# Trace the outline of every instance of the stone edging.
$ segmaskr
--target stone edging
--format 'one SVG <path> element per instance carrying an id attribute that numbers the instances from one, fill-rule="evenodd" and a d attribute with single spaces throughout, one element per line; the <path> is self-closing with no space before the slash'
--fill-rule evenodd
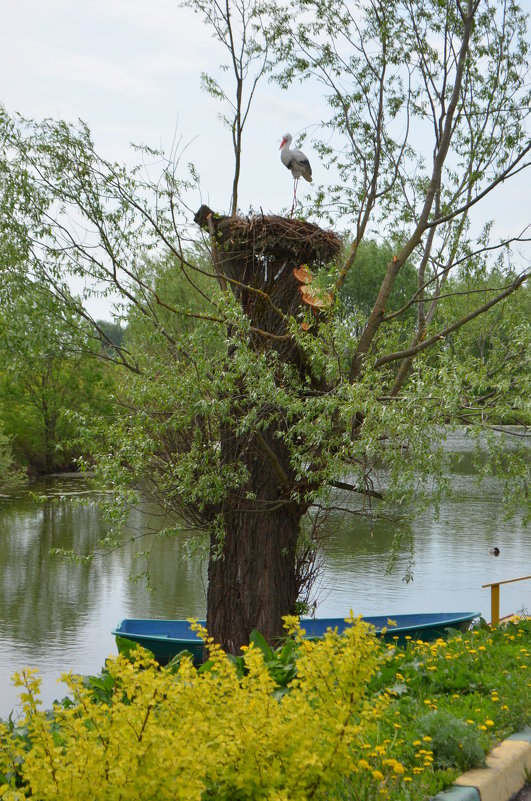
<path id="1" fill-rule="evenodd" d="M 486 768 L 470 770 L 460 776 L 452 787 L 436 795 L 431 801 L 507 801 L 524 786 L 526 780 L 531 774 L 531 726 L 524 730 L 511 736 L 493 749 L 486 759 L 487 764 Z"/>

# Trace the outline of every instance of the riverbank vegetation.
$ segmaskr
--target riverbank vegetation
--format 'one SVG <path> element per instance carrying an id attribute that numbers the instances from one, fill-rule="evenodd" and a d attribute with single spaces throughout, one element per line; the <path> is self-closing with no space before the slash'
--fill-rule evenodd
<path id="1" fill-rule="evenodd" d="M 80 452 L 75 443 L 77 432 L 75 414 L 110 414 L 116 404 L 110 400 L 116 387 L 115 378 L 106 367 L 100 345 L 87 325 L 82 325 L 74 313 L 37 287 L 29 285 L 18 292 L 5 293 L 0 311 L 0 425 L 11 444 L 12 457 L 21 470 L 32 476 L 75 469 Z"/>
<path id="2" fill-rule="evenodd" d="M 451 783 L 460 772 L 484 764 L 485 755 L 496 743 L 531 721 L 530 620 L 492 630 L 486 627 L 429 643 L 409 641 L 405 646 L 376 639 L 365 623 L 353 619 L 344 637 L 330 632 L 319 642 L 301 639 L 296 619 L 287 619 L 291 640 L 274 653 L 258 634 L 239 659 L 229 658 L 202 632 L 210 649 L 210 661 L 198 671 L 185 654 L 162 670 L 142 649 L 109 660 L 100 677 L 65 677 L 72 696 L 45 712 L 39 708 L 39 677 L 29 669 L 17 675 L 25 717 L 0 726 L 0 796 L 4 801 L 80 799 L 89 801 L 187 799 L 247 799 L 367 801 L 424 801 Z"/>
<path id="3" fill-rule="evenodd" d="M 0 430 L 0 492 L 5 492 L 16 486 L 23 481 L 23 474 L 17 467 L 15 463 L 10 439 Z"/>

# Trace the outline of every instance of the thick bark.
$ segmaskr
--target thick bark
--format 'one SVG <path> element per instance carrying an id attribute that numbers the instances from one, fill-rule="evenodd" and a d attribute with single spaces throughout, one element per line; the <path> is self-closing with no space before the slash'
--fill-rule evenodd
<path id="1" fill-rule="evenodd" d="M 229 653 L 238 653 L 241 646 L 248 644 L 251 631 L 256 628 L 272 643 L 281 635 L 283 630 L 282 616 L 294 613 L 299 587 L 295 554 L 299 529 L 297 516 L 278 511 L 274 513 L 248 514 L 235 512 L 227 515 L 228 528 L 224 540 L 221 555 L 217 556 L 218 542 L 212 542 L 208 577 L 207 627 L 210 635 Z"/>
<path id="2" fill-rule="evenodd" d="M 233 438 L 227 430 L 223 436 L 221 445 L 224 458 L 232 460 L 237 456 L 245 463 L 249 473 L 248 483 L 241 495 L 229 497 L 225 502 L 223 512 L 225 535 L 222 543 L 212 538 L 208 573 L 207 626 L 210 635 L 229 653 L 238 653 L 241 646 L 248 643 L 251 630 L 258 629 L 270 643 L 283 634 L 282 616 L 294 613 L 300 586 L 300 579 L 297 560 L 297 545 L 301 519 L 305 509 L 290 500 L 287 486 L 281 476 L 288 477 L 289 471 L 279 441 L 266 433 L 264 439 L 271 450 L 269 457 L 263 447 L 243 437 Z M 253 493 L 253 500 L 246 499 L 246 493 Z"/>

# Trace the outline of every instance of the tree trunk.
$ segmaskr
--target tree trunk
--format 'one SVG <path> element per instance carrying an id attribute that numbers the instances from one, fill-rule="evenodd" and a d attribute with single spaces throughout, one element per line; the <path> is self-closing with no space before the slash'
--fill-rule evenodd
<path id="1" fill-rule="evenodd" d="M 43 422 L 44 456 L 44 470 L 45 474 L 51 473 L 54 466 L 54 453 L 56 438 L 55 434 L 57 421 L 55 412 L 49 410 L 49 408 L 46 398 L 42 400 Z"/>
<path id="2" fill-rule="evenodd" d="M 237 654 L 242 645 L 248 644 L 251 631 L 257 628 L 270 643 L 283 634 L 282 616 L 294 613 L 300 587 L 300 575 L 297 557 L 297 546 L 301 521 L 305 508 L 290 500 L 288 488 L 282 480 L 283 472 L 287 479 L 289 472 L 286 456 L 278 439 L 264 432 L 265 448 L 272 448 L 269 456 L 254 440 L 249 445 L 249 438 L 231 436 L 230 432 L 224 431 L 221 444 L 223 457 L 232 461 L 237 457 L 246 465 L 250 478 L 240 494 L 229 496 L 224 504 L 223 515 L 225 534 L 222 542 L 212 537 L 208 572 L 207 625 L 209 633 L 227 652 Z M 253 494 L 252 500 L 248 499 L 249 492 Z"/>
<path id="3" fill-rule="evenodd" d="M 309 504 L 293 498 L 304 498 L 308 488 L 305 479 L 291 470 L 289 453 L 279 433 L 286 424 L 282 413 L 264 430 L 259 426 L 244 434 L 239 433 L 239 420 L 245 413 L 245 403 L 255 404 L 243 386 L 241 393 L 235 392 L 230 424 L 220 432 L 221 461 L 224 466 L 247 468 L 247 482 L 236 491 L 227 490 L 218 512 L 222 517 L 224 533 L 222 538 L 212 537 L 208 572 L 207 627 L 209 633 L 227 652 L 235 654 L 248 642 L 251 631 L 256 628 L 271 642 L 283 634 L 282 616 L 294 613 L 300 590 L 308 588 L 312 573 L 312 549 L 308 548 L 302 557 L 298 550 L 300 525 Z M 308 222 L 263 214 L 242 218 L 235 215 L 237 199 L 235 182 L 231 217 L 216 214 L 206 206 L 201 206 L 193 220 L 210 233 L 214 265 L 222 290 L 230 288 L 250 323 L 249 347 L 257 353 L 276 351 L 280 365 L 291 364 L 300 374 L 305 386 L 323 391 L 323 379 L 315 377 L 302 349 L 289 330 L 290 320 L 300 318 L 306 303 L 295 271 L 303 265 L 308 270 L 317 270 L 337 256 L 343 246 L 339 237 Z M 268 409 L 268 420 L 274 410 Z"/>

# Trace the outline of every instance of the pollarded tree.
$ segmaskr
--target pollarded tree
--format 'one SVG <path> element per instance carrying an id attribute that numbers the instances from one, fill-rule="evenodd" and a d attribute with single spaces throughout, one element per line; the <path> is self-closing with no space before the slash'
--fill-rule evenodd
<path id="1" fill-rule="evenodd" d="M 2 198 L 4 242 L 11 229 L 27 251 L 32 267 L 60 297 L 66 272 L 89 277 L 119 292 L 152 329 L 148 349 L 138 337 L 134 350 L 115 346 L 115 359 L 130 368 L 129 413 L 106 426 L 98 463 L 107 482 L 126 489 L 137 481 L 186 522 L 210 533 L 207 621 L 211 633 L 228 651 L 236 651 L 255 626 L 271 639 L 281 631 L 281 614 L 293 611 L 298 594 L 311 580 L 311 532 L 322 511 L 332 506 L 364 512 L 383 502 L 395 510 L 409 501 L 421 481 L 441 470 L 433 433 L 436 425 L 461 418 L 463 375 L 448 356 L 451 343 L 468 324 L 508 302 L 530 275 L 513 264 L 499 287 L 485 296 L 470 294 L 470 308 L 439 316 L 449 276 L 499 248 L 488 225 L 473 239 L 474 219 L 483 199 L 529 164 L 530 143 L 525 128 L 529 106 L 525 20 L 518 5 L 495 0 L 343 3 L 335 0 L 302 0 L 288 9 L 299 16 L 295 30 L 285 7 L 273 7 L 270 26 L 264 28 L 269 53 L 278 52 L 276 76 L 284 86 L 299 77 L 323 88 L 331 110 L 320 152 L 337 172 L 337 184 L 321 190 L 315 212 L 330 215 L 350 230 L 344 248 L 337 236 L 305 221 L 262 215 L 244 219 L 200 210 L 195 246 L 183 198 L 191 188 L 169 164 L 160 180 L 148 181 L 144 167 L 132 172 L 98 157 L 86 126 L 76 130 L 63 123 L 23 123 L 4 118 L 2 167 L 9 190 Z M 362 330 L 337 311 L 337 296 L 350 273 L 355 277 L 363 239 L 377 233 L 395 246 Z M 165 291 L 142 254 L 159 254 L 162 248 L 172 254 L 174 269 L 203 302 L 196 308 Z M 388 307 L 393 288 L 407 263 L 416 270 L 416 290 L 398 309 Z M 524 468 L 517 453 L 511 467 L 516 482 Z M 217 287 L 205 294 L 203 279 Z"/>

